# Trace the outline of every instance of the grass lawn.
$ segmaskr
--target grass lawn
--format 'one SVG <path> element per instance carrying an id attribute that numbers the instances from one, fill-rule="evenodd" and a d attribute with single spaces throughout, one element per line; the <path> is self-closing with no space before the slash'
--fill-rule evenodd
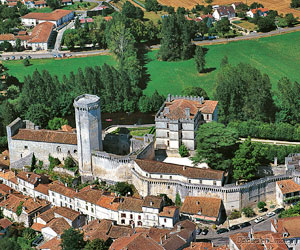
<path id="1" fill-rule="evenodd" d="M 268 73 L 274 90 L 279 79 L 285 76 L 289 78 L 293 81 L 300 81 L 300 42 L 300 32 L 295 32 L 287 34 L 253 40 L 234 42 L 216 45 L 206 46 L 209 50 L 206 56 L 206 68 L 212 69 L 210 73 L 200 74 L 196 71 L 195 63 L 193 59 L 175 62 L 163 62 L 156 59 L 157 50 L 148 53 L 148 61 L 147 66 L 150 77 L 150 81 L 144 91 L 145 94 L 150 95 L 157 89 L 159 93 L 166 95 L 169 93 L 174 94 L 181 94 L 182 89 L 189 86 L 199 86 L 205 89 L 210 96 L 212 96 L 220 63 L 223 57 L 227 55 L 230 63 L 235 64 L 242 62 L 247 62 L 259 69 L 263 73 Z M 25 75 L 32 74 L 36 68 L 41 71 L 43 69 L 47 69 L 50 73 L 55 74 L 61 79 L 64 74 L 68 75 L 72 71 L 76 72 L 79 67 L 101 65 L 104 63 L 115 65 L 114 59 L 107 54 L 102 56 L 97 56 L 76 58 L 60 59 L 49 59 L 31 60 L 32 65 L 25 68 L 22 61 L 3 61 L 4 66 L 8 67 L 8 73 L 18 78 L 22 81 Z"/>
<path id="2" fill-rule="evenodd" d="M 253 23 L 248 22 L 248 21 L 243 20 L 238 23 L 236 24 L 240 26 L 241 26 L 241 27 L 249 30 L 252 31 L 256 30 L 256 25 Z"/>
<path id="3" fill-rule="evenodd" d="M 50 7 L 46 7 L 42 8 L 32 8 L 31 7 L 30 12 L 43 13 L 49 13 L 53 11 Z"/>
<path id="4" fill-rule="evenodd" d="M 153 21 L 155 24 L 159 21 L 157 20 L 161 20 L 162 22 L 162 20 L 161 16 L 167 14 L 167 12 L 162 11 L 158 11 L 157 13 L 150 11 L 152 12 L 144 12 L 144 19 L 148 19 Z"/>
<path id="5" fill-rule="evenodd" d="M 101 56 L 81 57 L 76 58 L 58 59 L 34 59 L 30 60 L 31 66 L 25 67 L 22 60 L 14 61 L 3 61 L 4 66 L 8 68 L 8 73 L 14 76 L 23 81 L 24 76 L 31 75 L 36 69 L 40 71 L 47 69 L 52 75 L 57 75 L 59 79 L 62 79 L 63 75 L 69 76 L 70 71 L 76 72 L 80 66 L 83 70 L 87 65 L 92 67 L 98 65 L 102 65 L 106 63 L 110 65 L 115 65 L 115 62 L 112 56 L 106 55 Z"/>

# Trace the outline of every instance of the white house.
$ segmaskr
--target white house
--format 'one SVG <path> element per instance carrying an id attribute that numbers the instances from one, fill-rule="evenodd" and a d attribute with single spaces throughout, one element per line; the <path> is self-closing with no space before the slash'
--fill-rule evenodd
<path id="1" fill-rule="evenodd" d="M 262 17 L 267 16 L 267 15 L 269 11 L 267 8 L 258 8 L 256 9 L 252 9 L 246 13 L 247 16 L 253 18 L 254 18 L 255 15 L 262 16 Z"/>
<path id="2" fill-rule="evenodd" d="M 164 207 L 162 212 L 159 213 L 159 226 L 165 228 L 173 228 L 175 224 L 179 221 L 179 211 L 178 207 L 174 206 L 168 206 Z"/>
<path id="3" fill-rule="evenodd" d="M 217 22 L 223 18 L 231 19 L 235 17 L 236 16 L 235 12 L 235 8 L 234 10 L 233 6 L 219 6 L 219 8 L 215 9 L 213 13 L 213 16 Z"/>
<path id="4" fill-rule="evenodd" d="M 106 219 L 118 222 L 118 209 L 122 198 L 109 195 L 104 195 L 98 200 L 96 208 L 96 215 L 98 219 L 103 220 L 101 219 Z"/>
<path id="5" fill-rule="evenodd" d="M 71 227 L 67 221 L 63 218 L 62 217 L 60 218 L 56 218 L 50 221 L 41 231 L 45 240 L 47 241 L 53 239 L 51 238 L 60 237 L 63 233 L 63 232 Z"/>
<path id="6" fill-rule="evenodd" d="M 76 191 L 56 181 L 54 182 L 49 184 L 49 199 L 52 204 L 52 205 L 57 206 L 64 207 L 68 207 L 72 209 L 74 209 L 75 205 L 74 200 L 74 196 L 76 193 Z"/>
<path id="7" fill-rule="evenodd" d="M 286 203 L 291 203 L 295 201 L 291 198 L 293 198 L 297 199 L 297 196 L 300 200 L 300 185 L 296 183 L 291 179 L 287 179 L 289 180 L 285 180 L 277 181 L 276 184 L 276 200 L 278 204 L 283 206 L 285 203 L 285 200 L 289 198 L 290 198 L 290 200 L 290 202 L 287 201 Z"/>
<path id="8" fill-rule="evenodd" d="M 143 219 L 144 214 L 143 213 L 142 206 L 144 202 L 143 199 L 141 199 L 130 197 L 124 197 L 124 199 L 119 206 L 118 211 L 118 224 L 123 225 L 130 225 L 140 227 L 144 226 L 143 221 L 144 217 Z"/>
<path id="9" fill-rule="evenodd" d="M 146 196 L 143 203 L 142 208 L 143 214 L 144 214 L 143 218 L 144 226 L 149 227 L 158 226 L 159 222 L 158 216 L 160 211 L 162 210 L 163 202 L 163 201 L 162 197 L 152 196 Z"/>
<path id="10" fill-rule="evenodd" d="M 55 27 L 55 25 L 51 22 L 43 22 L 34 27 L 30 36 L 28 40 L 27 41 L 27 46 L 31 47 L 33 51 L 42 50 L 48 50 L 48 49 L 50 45 L 51 39 L 53 35 L 53 31 Z"/>

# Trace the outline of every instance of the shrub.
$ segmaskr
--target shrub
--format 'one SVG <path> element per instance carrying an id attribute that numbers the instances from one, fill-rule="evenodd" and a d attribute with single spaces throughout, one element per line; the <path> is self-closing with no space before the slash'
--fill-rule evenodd
<path id="1" fill-rule="evenodd" d="M 212 227 L 212 229 L 216 230 L 217 226 L 216 228 L 216 224 L 213 224 Z"/>
<path id="2" fill-rule="evenodd" d="M 229 218 L 230 220 L 237 219 L 241 217 L 241 212 L 236 210 L 234 210 L 230 213 Z"/>
<path id="3" fill-rule="evenodd" d="M 25 67 L 30 66 L 30 62 L 28 58 L 25 58 L 23 61 L 23 63 Z"/>
<path id="4" fill-rule="evenodd" d="M 266 205 L 266 203 L 262 201 L 258 202 L 257 206 L 259 209 L 263 209 Z"/>
<path id="5" fill-rule="evenodd" d="M 179 153 L 181 157 L 187 157 L 189 154 L 189 152 L 187 148 L 184 144 L 182 144 L 179 149 Z"/>
<path id="6" fill-rule="evenodd" d="M 20 216 L 22 212 L 23 203 L 25 202 L 21 201 L 18 206 L 16 212 L 17 216 Z"/>
<path id="7" fill-rule="evenodd" d="M 255 214 L 252 208 L 250 207 L 246 207 L 242 209 L 242 213 L 247 217 L 253 217 Z"/>

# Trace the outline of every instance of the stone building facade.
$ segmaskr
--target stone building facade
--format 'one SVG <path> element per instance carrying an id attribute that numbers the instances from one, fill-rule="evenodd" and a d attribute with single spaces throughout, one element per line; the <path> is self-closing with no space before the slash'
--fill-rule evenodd
<path id="1" fill-rule="evenodd" d="M 183 144 L 190 150 L 195 150 L 196 146 L 195 141 L 196 133 L 201 123 L 213 121 L 217 121 L 217 101 L 206 100 L 202 97 L 196 97 L 174 96 L 168 95 L 167 99 L 158 112 L 155 117 L 156 133 L 156 148 L 159 149 L 173 150 L 178 151 L 179 147 Z"/>

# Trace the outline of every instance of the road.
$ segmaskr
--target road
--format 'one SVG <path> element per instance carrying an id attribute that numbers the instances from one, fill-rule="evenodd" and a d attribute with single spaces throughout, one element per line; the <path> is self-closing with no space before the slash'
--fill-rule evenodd
<path id="1" fill-rule="evenodd" d="M 229 243 L 229 236 L 240 232 L 249 232 L 252 226 L 254 232 L 261 231 L 270 231 L 271 229 L 271 220 L 278 217 L 278 215 L 274 216 L 270 218 L 265 215 L 261 217 L 265 219 L 264 221 L 257 224 L 254 221 L 254 220 L 250 222 L 251 226 L 236 230 L 221 234 L 218 234 L 214 231 L 209 231 L 207 235 L 197 235 L 197 241 L 199 241 L 208 240 L 212 242 L 217 246 L 224 245 Z"/>
<path id="2" fill-rule="evenodd" d="M 59 52 L 60 51 L 62 36 L 63 38 L 63 34 L 66 29 L 70 29 L 74 27 L 74 23 L 72 20 L 70 23 L 63 28 L 59 30 L 57 35 L 55 44 L 54 49 L 55 52 Z"/>
<path id="3" fill-rule="evenodd" d="M 254 142 L 259 142 L 265 144 L 279 145 L 294 146 L 299 146 L 300 144 L 300 142 L 296 142 L 286 141 L 273 140 L 261 139 L 251 138 L 251 141 Z M 240 138 L 241 141 L 245 141 L 247 139 L 245 138 Z"/>

